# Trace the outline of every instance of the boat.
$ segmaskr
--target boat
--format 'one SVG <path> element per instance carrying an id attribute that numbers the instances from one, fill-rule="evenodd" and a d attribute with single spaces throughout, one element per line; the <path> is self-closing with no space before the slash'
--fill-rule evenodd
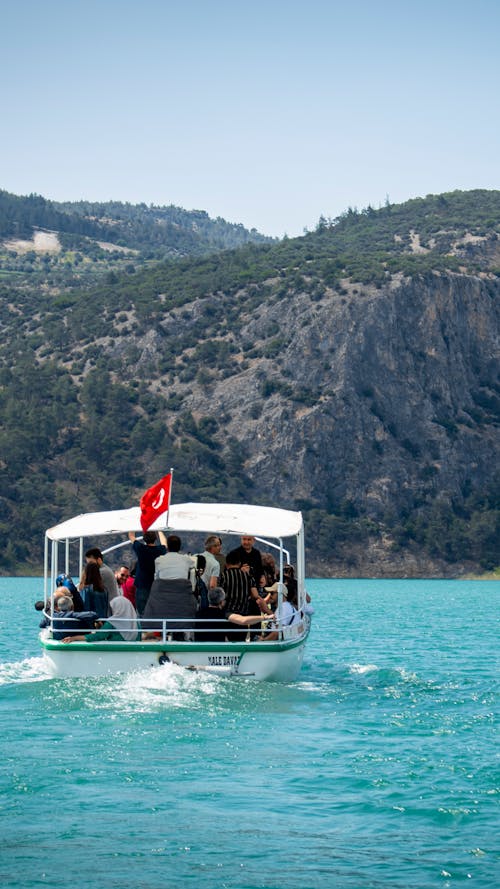
<path id="1" fill-rule="evenodd" d="M 293 681 L 299 673 L 310 628 L 310 618 L 306 601 L 303 522 L 301 513 L 274 507 L 234 504 L 183 503 L 170 505 L 168 512 L 158 517 L 149 530 L 180 534 L 213 534 L 237 537 L 232 546 L 238 546 L 242 535 L 254 536 L 261 551 L 263 545 L 273 553 L 279 571 L 278 604 L 282 602 L 284 567 L 291 555 L 296 564 L 297 596 L 297 619 L 292 626 L 278 626 L 277 638 L 272 641 L 256 641 L 248 635 L 241 641 L 241 627 L 236 641 L 194 641 L 194 633 L 172 634 L 172 621 L 165 619 L 157 621 L 154 639 L 145 639 L 143 632 L 137 641 L 63 642 L 54 637 L 49 604 L 59 573 L 79 575 L 84 555 L 84 541 L 95 546 L 98 539 L 103 555 L 130 543 L 122 538 L 130 531 L 142 534 L 140 507 L 78 515 L 48 529 L 45 534 L 44 585 L 45 614 L 48 624 L 40 633 L 40 641 L 49 673 L 53 677 L 83 677 L 135 671 L 170 663 L 223 676 L 284 682 Z M 102 538 L 111 541 L 107 548 L 102 547 Z"/>

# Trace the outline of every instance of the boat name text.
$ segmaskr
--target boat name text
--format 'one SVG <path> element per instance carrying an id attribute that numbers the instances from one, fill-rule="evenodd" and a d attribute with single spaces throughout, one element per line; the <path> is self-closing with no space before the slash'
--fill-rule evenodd
<path id="1" fill-rule="evenodd" d="M 220 655 L 216 656 L 208 656 L 208 662 L 210 666 L 220 666 L 224 665 L 235 666 L 239 660 L 239 656 L 235 655 Z"/>

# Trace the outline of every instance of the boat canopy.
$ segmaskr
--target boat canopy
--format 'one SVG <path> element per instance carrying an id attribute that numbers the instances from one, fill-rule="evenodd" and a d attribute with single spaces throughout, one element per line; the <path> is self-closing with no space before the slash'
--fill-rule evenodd
<path id="1" fill-rule="evenodd" d="M 279 539 L 298 535 L 302 529 L 302 516 L 300 512 L 271 507 L 236 504 L 185 503 L 171 505 L 168 514 L 168 524 L 166 512 L 155 521 L 150 530 L 164 530 L 259 536 Z M 129 531 L 142 532 L 140 521 L 141 512 L 139 506 L 127 509 L 81 514 L 65 521 L 47 530 L 46 534 L 49 539 L 55 541 L 78 538 L 117 534 L 125 534 Z"/>

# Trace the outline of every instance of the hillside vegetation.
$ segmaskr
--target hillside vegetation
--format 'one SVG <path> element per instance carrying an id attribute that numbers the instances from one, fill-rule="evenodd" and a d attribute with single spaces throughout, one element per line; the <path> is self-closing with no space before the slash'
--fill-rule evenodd
<path id="1" fill-rule="evenodd" d="M 151 254 L 140 269 L 103 250 L 101 273 L 78 280 L 74 264 L 54 282 L 54 269 L 38 255 L 34 282 L 25 268 L 0 279 L 1 528 L 5 540 L 0 567 L 6 573 L 39 563 L 44 528 L 78 511 L 125 507 L 170 466 L 175 468 L 174 498 L 272 503 L 304 510 L 311 567 L 321 573 L 386 574 L 454 573 L 497 565 L 499 536 L 498 430 L 500 399 L 498 325 L 500 192 L 451 193 L 360 212 L 351 209 L 336 220 L 320 219 L 316 231 L 276 243 L 257 238 L 233 250 L 221 241 L 204 256 L 181 256 L 158 262 L 148 208 L 144 208 L 144 229 L 136 214 L 128 242 L 126 212 L 115 223 L 115 246 Z M 67 233 L 72 237 L 110 240 L 114 205 L 57 205 L 49 209 L 107 229 Z M 17 235 L 27 238 L 33 226 L 18 209 Z M 62 233 L 61 219 L 54 217 L 47 228 Z M 2 231 L 14 236 L 7 209 Z"/>
<path id="2" fill-rule="evenodd" d="M 97 282 L 106 274 L 112 282 L 116 272 L 124 271 L 128 274 L 164 259 L 200 256 L 252 242 L 261 243 L 272 240 L 259 234 L 256 230 L 248 231 L 240 224 L 229 223 L 221 218 L 211 219 L 205 211 L 188 211 L 174 206 L 134 205 L 119 202 L 95 203 L 88 202 L 60 203 L 48 200 L 37 194 L 21 197 L 0 190 L 0 257 L 2 276 L 13 280 L 17 286 L 42 286 L 50 289 L 87 286 Z"/>

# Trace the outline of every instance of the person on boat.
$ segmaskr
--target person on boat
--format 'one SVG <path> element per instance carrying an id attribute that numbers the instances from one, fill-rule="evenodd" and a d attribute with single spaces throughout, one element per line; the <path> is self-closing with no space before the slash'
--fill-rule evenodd
<path id="1" fill-rule="evenodd" d="M 226 594 L 226 602 L 228 610 L 247 616 L 250 597 L 256 598 L 258 594 L 257 588 L 253 582 L 250 574 L 242 570 L 239 549 L 234 549 L 229 552 L 226 557 L 226 566 L 221 575 L 221 586 L 224 590 Z"/>
<path id="2" fill-rule="evenodd" d="M 56 578 L 56 587 L 60 589 L 65 595 L 69 595 L 73 600 L 76 611 L 85 611 L 85 605 L 78 589 L 75 585 L 73 580 L 67 573 L 61 573 Z"/>
<path id="3" fill-rule="evenodd" d="M 119 569 L 115 573 L 116 580 L 122 595 L 131 602 L 134 607 L 136 606 L 136 589 L 134 577 L 131 575 L 129 567 L 126 565 L 121 565 Z"/>
<path id="4" fill-rule="evenodd" d="M 280 605 L 277 605 L 280 583 L 276 581 L 272 586 L 264 589 L 270 596 L 269 604 L 273 610 L 275 609 L 274 619 L 269 623 L 267 631 L 258 636 L 256 641 L 274 641 L 278 639 L 280 628 L 291 626 L 301 621 L 301 614 L 288 600 L 288 591 L 285 584 L 282 585 L 282 601 Z"/>
<path id="5" fill-rule="evenodd" d="M 104 588 L 108 596 L 109 601 L 120 594 L 120 590 L 116 581 L 114 573 L 112 569 L 104 563 L 101 549 L 94 547 L 87 550 L 85 554 L 86 563 L 96 563 L 99 569 L 101 575 Z"/>
<path id="6" fill-rule="evenodd" d="M 159 531 L 160 545 L 154 531 L 145 531 L 142 540 L 137 540 L 135 532 L 131 531 L 128 535 L 137 559 L 135 576 L 136 598 L 136 606 L 138 614 L 142 616 L 147 602 L 155 574 L 155 560 L 160 556 L 166 554 L 167 550 L 165 534 Z"/>
<path id="7" fill-rule="evenodd" d="M 50 616 L 55 610 L 55 598 L 58 591 L 58 589 L 49 600 L 38 600 L 35 604 L 35 610 L 43 612 L 43 615 L 38 626 L 43 629 L 50 626 L 51 620 Z M 63 593 L 59 593 L 59 595 L 69 595 L 69 593 L 65 592 Z"/>
<path id="8" fill-rule="evenodd" d="M 283 573 L 283 579 L 287 589 L 287 601 L 295 608 L 299 607 L 297 599 L 298 593 L 298 587 L 293 566 L 288 564 L 284 566 Z"/>
<path id="9" fill-rule="evenodd" d="M 68 597 L 74 600 L 67 587 L 62 586 L 58 586 L 50 598 L 46 600 L 37 600 L 34 606 L 37 611 L 41 611 L 48 615 L 54 610 L 56 610 L 56 603 L 59 598 Z M 50 624 L 50 618 L 43 617 L 39 625 L 42 629 Z M 84 611 L 84 604 L 82 608 L 78 607 L 78 611 Z M 83 602 L 79 593 L 79 602 Z"/>
<path id="10" fill-rule="evenodd" d="M 201 554 L 205 559 L 205 569 L 202 575 L 202 579 L 208 589 L 214 588 L 218 586 L 221 569 L 220 564 L 215 556 L 215 552 L 221 548 L 220 538 L 215 535 L 209 535 L 205 541 L 205 551 Z"/>
<path id="11" fill-rule="evenodd" d="M 262 553 L 263 579 L 264 581 L 263 586 L 271 586 L 276 581 L 278 574 L 274 557 L 271 553 Z"/>
<path id="12" fill-rule="evenodd" d="M 153 630 L 158 628 L 160 619 L 170 618 L 166 626 L 176 639 L 184 639 L 192 630 L 197 608 L 197 601 L 194 594 L 195 575 L 193 558 L 180 552 L 182 540 L 176 535 L 169 535 L 166 540 L 167 546 L 167 553 L 158 557 L 155 562 L 155 576 L 143 616 L 148 622 L 143 621 L 143 628 Z"/>
<path id="13" fill-rule="evenodd" d="M 238 553 L 242 569 L 245 570 L 247 565 L 249 572 L 253 578 L 255 587 L 259 587 L 263 573 L 263 569 L 261 552 L 254 546 L 255 542 L 255 537 L 248 535 L 241 536 L 241 545 L 233 551 Z"/>
<path id="14" fill-rule="evenodd" d="M 223 542 L 221 537 L 214 535 L 215 539 L 217 540 L 217 544 L 215 544 L 211 547 L 210 552 L 219 563 L 220 569 L 219 575 L 225 567 L 226 560 L 225 556 L 222 552 Z"/>
<path id="15" fill-rule="evenodd" d="M 88 610 L 95 610 L 100 618 L 107 618 L 109 610 L 109 597 L 104 585 L 101 573 L 96 561 L 88 561 L 83 570 L 79 586 L 85 606 Z"/>
<path id="16" fill-rule="evenodd" d="M 295 575 L 295 570 L 293 566 L 287 563 L 284 567 L 283 574 L 284 582 L 288 590 L 287 600 L 294 608 L 298 609 L 298 587 Z M 306 614 L 310 615 L 314 614 L 314 608 L 311 603 L 311 596 L 305 591 L 302 607 L 302 611 Z"/>
<path id="17" fill-rule="evenodd" d="M 111 614 L 105 622 L 98 622 L 98 628 L 93 632 L 83 635 L 71 635 L 62 639 L 63 643 L 82 642 L 92 642 L 115 641 L 120 642 L 137 641 L 140 637 L 138 625 L 137 614 L 131 602 L 123 596 L 118 596 L 111 600 L 110 605 Z"/>
<path id="18" fill-rule="evenodd" d="M 167 551 L 165 555 L 160 555 L 155 561 L 155 579 L 170 580 L 190 578 L 189 577 L 194 565 L 194 561 L 192 557 L 186 554 L 180 552 L 182 544 L 181 540 L 177 535 L 173 534 L 166 538 Z"/>
<path id="19" fill-rule="evenodd" d="M 76 611 L 85 611 L 85 605 L 80 593 L 77 589 L 77 595 L 73 595 L 68 587 L 64 586 L 56 586 L 51 598 L 46 603 L 43 599 L 35 603 L 35 608 L 42 611 L 44 610 L 50 612 L 52 605 L 61 597 L 70 597 L 73 601 Z"/>
<path id="20" fill-rule="evenodd" d="M 94 628 L 97 617 L 97 613 L 93 611 L 75 611 L 73 599 L 69 596 L 59 596 L 54 603 L 54 607 L 52 618 L 44 618 L 40 625 L 48 626 L 52 626 L 52 637 L 56 640 L 61 640 L 69 635 L 73 636 L 79 634 L 83 630 L 89 630 Z"/>
<path id="21" fill-rule="evenodd" d="M 195 563 L 194 574 L 195 578 L 194 589 L 194 594 L 199 608 L 208 606 L 208 590 L 205 582 L 203 578 L 206 566 L 205 556 L 202 554 L 198 554 L 195 558 Z"/>
<path id="22" fill-rule="evenodd" d="M 226 608 L 228 612 L 246 616 L 251 615 L 260 616 L 262 611 L 270 611 L 264 599 L 260 596 L 251 574 L 242 570 L 241 562 L 240 549 L 238 548 L 229 552 L 226 557 L 226 566 L 221 576 L 221 585 L 226 594 Z M 237 639 L 244 638 L 246 634 L 233 634 L 232 638 Z"/>
<path id="23" fill-rule="evenodd" d="M 197 618 L 199 628 L 195 634 L 195 640 L 202 642 L 224 642 L 227 638 L 231 641 L 234 630 L 238 627 L 248 627 L 261 621 L 261 616 L 251 615 L 244 616 L 240 614 L 226 611 L 226 593 L 220 586 L 208 590 L 209 605 L 198 610 Z"/>

